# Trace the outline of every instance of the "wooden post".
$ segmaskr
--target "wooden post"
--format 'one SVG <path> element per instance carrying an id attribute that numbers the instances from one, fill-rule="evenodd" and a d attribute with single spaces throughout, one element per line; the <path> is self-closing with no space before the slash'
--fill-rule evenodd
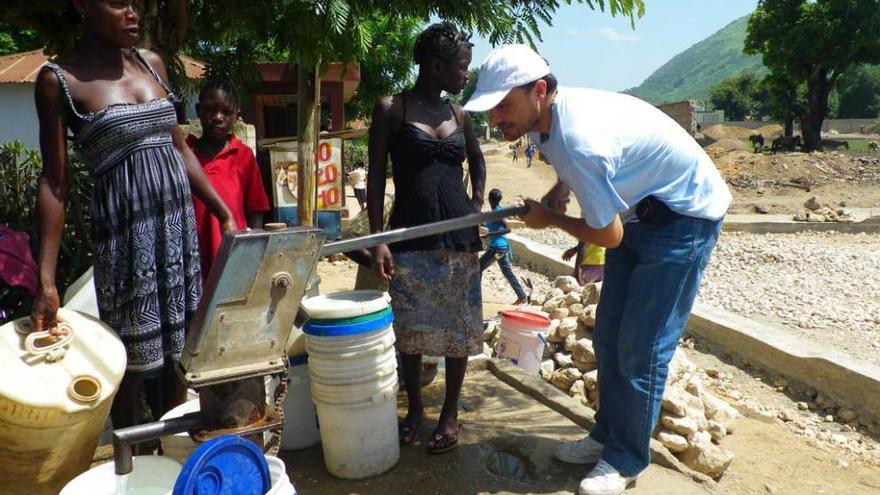
<path id="1" fill-rule="evenodd" d="M 316 219 L 313 215 L 316 203 L 316 167 L 315 152 L 317 148 L 318 129 L 320 108 L 320 79 L 318 69 L 319 64 L 307 67 L 301 61 L 298 65 L 298 91 L 297 95 L 298 125 L 298 157 L 297 212 L 299 225 L 312 226 L 316 224 Z"/>

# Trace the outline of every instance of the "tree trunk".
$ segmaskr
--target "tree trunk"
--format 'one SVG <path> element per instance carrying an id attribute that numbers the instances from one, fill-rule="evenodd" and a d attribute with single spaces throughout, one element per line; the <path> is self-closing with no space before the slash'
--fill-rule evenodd
<path id="1" fill-rule="evenodd" d="M 160 6 L 160 0 L 140 0 L 140 9 L 142 24 L 140 46 L 153 51 L 159 55 L 165 63 L 172 88 L 179 92 L 182 100 L 174 103 L 178 118 L 178 123 L 186 123 L 186 91 L 181 90 L 186 79 L 186 73 L 182 63 L 175 57 L 186 38 L 190 5 L 190 0 L 164 0 Z"/>
<path id="2" fill-rule="evenodd" d="M 816 69 L 807 80 L 807 106 L 806 111 L 801 123 L 804 151 L 816 151 L 821 150 L 821 131 L 823 123 L 828 107 L 828 101 L 831 85 L 826 76 L 826 71 L 821 69 Z"/>
<path id="3" fill-rule="evenodd" d="M 174 65 L 173 58 L 185 40 L 188 26 L 189 0 L 166 0 L 160 8 L 158 0 L 141 0 L 140 7 L 143 28 L 140 45 L 157 53 L 169 67 Z"/>
<path id="4" fill-rule="evenodd" d="M 316 167 L 315 152 L 317 147 L 320 106 L 320 80 L 317 65 L 306 67 L 301 61 L 298 65 L 298 89 L 297 96 L 298 124 L 298 157 L 297 212 L 299 225 L 306 226 L 315 225 L 314 209 L 316 202 Z"/>
<path id="5" fill-rule="evenodd" d="M 783 120 L 784 126 L 784 137 L 789 138 L 793 137 L 794 121 L 793 114 L 790 110 L 786 110 L 784 116 Z"/>

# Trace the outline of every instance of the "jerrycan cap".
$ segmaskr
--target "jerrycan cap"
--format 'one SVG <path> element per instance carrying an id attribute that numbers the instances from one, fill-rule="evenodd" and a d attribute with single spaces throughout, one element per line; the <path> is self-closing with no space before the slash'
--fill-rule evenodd
<path id="1" fill-rule="evenodd" d="M 174 485 L 173 495 L 263 495 L 271 488 L 271 479 L 265 455 L 254 443 L 234 435 L 223 435 L 200 445 L 187 460 Z"/>

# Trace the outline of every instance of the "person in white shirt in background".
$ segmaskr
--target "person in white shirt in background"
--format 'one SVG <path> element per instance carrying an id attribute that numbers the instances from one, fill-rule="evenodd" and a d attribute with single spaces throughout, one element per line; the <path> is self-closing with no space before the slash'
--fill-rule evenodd
<path id="1" fill-rule="evenodd" d="M 558 227 L 584 242 L 607 248 L 604 280 L 593 339 L 597 359 L 600 400 L 595 426 L 585 439 L 560 445 L 555 455 L 561 460 L 577 464 L 596 464 L 579 485 L 581 495 L 610 495 L 622 493 L 650 463 L 649 442 L 658 417 L 670 361 L 686 323 L 732 196 L 716 167 L 696 141 L 673 120 L 649 104 L 628 95 L 581 88 L 559 88 L 545 59 L 525 45 L 506 45 L 493 50 L 482 65 L 476 90 L 464 108 L 468 111 L 488 111 L 490 124 L 498 127 L 510 142 L 527 134 L 561 179 L 541 201 L 525 200 L 530 209 L 522 218 L 531 228 Z M 563 208 L 569 185 L 579 202 L 583 219 L 566 216 Z"/>
<path id="2" fill-rule="evenodd" d="M 351 182 L 355 195 L 355 196 L 362 211 L 366 209 L 366 185 L 367 187 L 366 178 L 367 176 L 366 171 L 362 164 L 358 164 L 355 169 L 348 173 L 348 176 Z"/>

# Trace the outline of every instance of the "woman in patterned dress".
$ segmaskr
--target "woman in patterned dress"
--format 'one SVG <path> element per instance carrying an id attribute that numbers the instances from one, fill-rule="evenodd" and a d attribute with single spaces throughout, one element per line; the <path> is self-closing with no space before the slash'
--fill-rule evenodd
<path id="1" fill-rule="evenodd" d="M 395 189 L 395 201 L 389 228 L 408 227 L 477 213 L 482 207 L 485 176 L 485 164 L 469 116 L 457 106 L 441 99 L 441 93 L 459 94 L 467 81 L 472 47 L 468 36 L 446 22 L 431 26 L 419 35 L 414 50 L 415 61 L 419 66 L 419 74 L 413 89 L 400 94 L 383 98 L 375 106 L 370 131 L 369 145 L 368 212 L 372 232 L 381 231 L 386 165 L 390 153 Z M 457 418 L 458 400 L 469 356 L 482 352 L 482 304 L 477 253 L 481 248 L 477 226 L 452 232 L 373 248 L 373 263 L 380 276 L 390 281 L 391 304 L 395 315 L 394 325 L 408 399 L 408 414 L 399 427 L 400 443 L 407 444 L 417 439 L 424 417 L 420 388 L 421 355 L 446 356 L 446 398 L 435 430 L 426 446 L 430 453 L 446 452 L 457 445 L 460 428 Z M 464 188 L 462 161 L 468 160 L 472 190 L 470 198 Z"/>
<path id="2" fill-rule="evenodd" d="M 56 264 L 64 223 L 64 208 L 68 192 L 66 144 L 68 128 L 77 154 L 88 166 L 95 185 L 91 203 L 95 287 L 100 316 L 121 338 L 127 351 L 127 369 L 110 412 L 115 429 L 135 424 L 140 416 L 139 389 L 147 376 L 148 396 L 160 396 L 158 415 L 183 401 L 185 388 L 173 369 L 183 349 L 185 327 L 201 296 L 201 282 L 190 187 L 221 221 L 225 231 L 237 228 L 229 210 L 209 184 L 200 165 L 186 145 L 179 129 L 164 66 L 157 54 L 136 48 L 139 18 L 134 0 L 78 0 L 73 3 L 83 18 L 83 36 L 72 53 L 61 62 L 47 64 L 38 76 L 35 92 L 44 170 L 38 184 L 39 236 L 39 288 L 31 313 L 36 328 L 62 332 L 56 325 L 59 299 L 55 283 Z"/>

